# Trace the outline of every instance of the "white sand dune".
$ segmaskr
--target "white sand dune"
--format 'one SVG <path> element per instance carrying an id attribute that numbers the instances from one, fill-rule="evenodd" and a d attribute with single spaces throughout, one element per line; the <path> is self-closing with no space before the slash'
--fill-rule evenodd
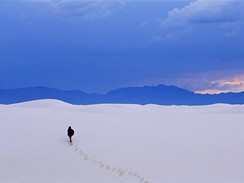
<path id="1" fill-rule="evenodd" d="M 40 183 L 114 183 L 118 182 L 137 183 L 244 183 L 244 105 L 230 105 L 220 104 L 208 106 L 199 106 L 191 107 L 187 106 L 129 105 L 118 105 L 108 104 L 98 105 L 76 106 L 53 100 L 41 100 L 12 105 L 0 105 L 0 124 L 1 130 L 0 137 L 0 183 L 27 183 L 31 182 Z M 73 145 L 69 144 L 66 131 L 70 124 L 75 130 Z"/>

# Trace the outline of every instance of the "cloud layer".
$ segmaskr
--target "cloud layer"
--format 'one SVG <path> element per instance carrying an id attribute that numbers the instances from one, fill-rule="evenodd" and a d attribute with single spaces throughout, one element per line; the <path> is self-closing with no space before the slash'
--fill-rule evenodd
<path id="1" fill-rule="evenodd" d="M 104 0 L 47 0 L 43 1 L 39 1 L 34 3 L 38 3 L 40 7 L 44 9 L 57 14 L 75 18 L 91 19 L 104 18 L 112 15 L 117 11 L 122 8 L 125 4 L 123 1 L 119 0 L 110 1 Z"/>
<path id="2" fill-rule="evenodd" d="M 199 26 L 203 26 L 201 28 L 204 26 L 213 27 L 217 29 L 221 29 L 225 31 L 225 36 L 235 33 L 243 27 L 244 21 L 244 1 L 226 0 L 209 1 L 203 0 L 197 0 L 190 3 L 182 8 L 175 8 L 168 12 L 168 17 L 161 22 L 161 28 L 162 32 L 159 38 L 163 39 L 164 38 L 170 38 L 187 33 L 195 31 L 199 31 Z M 209 31 L 205 30 L 207 32 Z"/>

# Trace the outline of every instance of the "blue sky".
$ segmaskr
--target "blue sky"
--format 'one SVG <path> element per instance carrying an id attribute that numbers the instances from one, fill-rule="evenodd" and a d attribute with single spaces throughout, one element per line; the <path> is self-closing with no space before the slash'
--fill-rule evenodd
<path id="1" fill-rule="evenodd" d="M 14 88 L 38 86 L 53 87 L 66 90 L 78 89 L 83 91 L 100 93 L 117 88 L 131 86 L 155 85 L 162 84 L 179 86 L 193 91 L 214 93 L 230 91 L 238 92 L 244 90 L 244 1 L 224 0 L 182 0 L 176 1 L 164 0 L 152 1 L 146 0 L 142 1 L 116 0 L 112 1 L 96 0 L 82 0 L 78 1 L 62 0 L 27 1 L 21 0 L 1 0 L 0 8 L 0 88 Z"/>

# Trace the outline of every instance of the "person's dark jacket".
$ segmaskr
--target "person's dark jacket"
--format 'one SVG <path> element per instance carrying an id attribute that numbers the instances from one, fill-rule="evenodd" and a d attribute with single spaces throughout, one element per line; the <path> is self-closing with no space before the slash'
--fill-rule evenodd
<path id="1" fill-rule="evenodd" d="M 72 137 L 74 135 L 74 131 L 70 126 L 67 131 L 69 137 Z"/>

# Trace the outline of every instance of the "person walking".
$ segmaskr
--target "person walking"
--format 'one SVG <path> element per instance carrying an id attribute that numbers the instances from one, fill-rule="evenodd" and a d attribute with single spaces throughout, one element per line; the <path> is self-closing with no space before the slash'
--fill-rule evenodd
<path id="1" fill-rule="evenodd" d="M 72 136 L 74 135 L 74 131 L 71 127 L 70 125 L 67 131 L 67 134 L 70 140 L 70 143 L 72 143 Z"/>

